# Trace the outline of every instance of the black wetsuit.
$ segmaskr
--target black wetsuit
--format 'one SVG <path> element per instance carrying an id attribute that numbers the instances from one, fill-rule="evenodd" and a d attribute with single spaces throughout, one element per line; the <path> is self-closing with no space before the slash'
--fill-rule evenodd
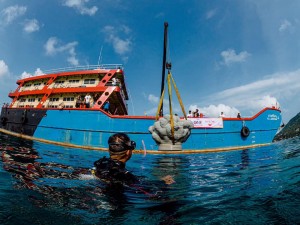
<path id="1" fill-rule="evenodd" d="M 108 158 L 104 156 L 104 157 L 94 162 L 95 170 L 95 175 L 102 181 L 107 185 L 105 189 L 106 193 L 115 195 L 124 191 L 124 188 L 129 188 L 137 193 L 141 193 L 150 197 L 155 198 L 162 198 L 161 193 L 163 192 L 163 188 L 167 185 L 161 181 L 156 181 L 158 182 L 152 181 L 151 183 L 147 182 L 141 177 L 137 177 L 130 172 L 125 168 L 125 164 L 119 161 Z"/>
<path id="2" fill-rule="evenodd" d="M 115 160 L 113 160 L 104 156 L 104 157 L 94 162 L 95 170 L 95 174 L 98 178 L 106 183 L 110 186 L 118 187 L 125 186 L 130 186 L 139 183 L 139 182 L 138 178 L 131 173 L 125 168 L 125 164 L 119 161 Z"/>

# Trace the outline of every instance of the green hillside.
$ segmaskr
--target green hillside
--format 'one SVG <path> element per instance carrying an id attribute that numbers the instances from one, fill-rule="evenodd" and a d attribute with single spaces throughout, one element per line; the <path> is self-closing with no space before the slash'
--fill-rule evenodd
<path id="1" fill-rule="evenodd" d="M 274 141 L 277 141 L 290 138 L 297 136 L 300 136 L 300 113 L 298 113 L 295 117 L 291 119 L 281 131 L 275 136 Z"/>

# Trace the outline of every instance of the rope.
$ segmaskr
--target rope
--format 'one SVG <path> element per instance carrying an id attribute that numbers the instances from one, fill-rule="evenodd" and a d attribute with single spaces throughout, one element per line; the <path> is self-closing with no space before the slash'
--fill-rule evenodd
<path id="1" fill-rule="evenodd" d="M 160 111 L 163 101 L 164 95 L 164 91 L 166 90 L 163 90 L 159 103 L 156 115 L 156 120 L 160 119 L 159 118 Z"/>
<path id="2" fill-rule="evenodd" d="M 187 117 L 184 107 L 182 100 L 180 96 L 180 94 L 177 87 L 172 75 L 170 71 L 170 73 L 171 77 L 174 88 L 176 92 L 177 97 L 181 107 L 182 111 L 184 115 L 185 119 L 187 119 Z"/>
<path id="3" fill-rule="evenodd" d="M 169 99 L 169 105 L 170 117 L 171 131 L 173 143 L 174 145 L 174 121 L 173 117 L 172 102 L 172 93 L 171 78 L 171 74 L 169 70 L 167 79 L 168 83 L 168 87 Z"/>

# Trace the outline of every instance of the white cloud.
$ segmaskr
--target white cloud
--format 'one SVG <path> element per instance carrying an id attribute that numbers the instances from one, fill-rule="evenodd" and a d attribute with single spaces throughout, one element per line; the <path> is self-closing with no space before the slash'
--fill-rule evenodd
<path id="1" fill-rule="evenodd" d="M 156 96 L 152 94 L 151 93 L 148 97 L 148 99 L 151 103 L 156 104 L 160 103 L 159 102 L 159 97 Z"/>
<path id="2" fill-rule="evenodd" d="M 144 111 L 145 116 L 146 115 L 148 115 L 151 116 L 149 115 L 155 116 L 157 112 L 158 108 L 158 106 L 154 106 L 156 107 L 153 107 Z M 178 114 L 179 116 L 183 116 L 183 114 L 179 105 L 175 104 L 174 103 L 172 110 L 173 110 L 173 114 Z M 163 111 L 164 115 L 169 114 L 170 114 L 169 112 L 169 108 L 168 104 L 164 104 L 163 107 Z"/>
<path id="3" fill-rule="evenodd" d="M 87 5 L 85 4 L 89 2 L 89 0 L 64 0 L 64 5 L 71 8 L 74 8 L 79 11 L 79 13 L 83 15 L 87 15 L 91 16 L 95 14 L 98 10 L 98 7 L 94 6 L 89 8 L 89 7 L 85 6 Z"/>
<path id="4" fill-rule="evenodd" d="M 300 91 L 300 69 L 295 71 L 282 73 L 277 73 L 267 76 L 263 79 L 247 84 L 238 87 L 227 89 L 223 91 L 207 96 L 203 99 L 201 103 L 196 103 L 201 106 L 207 102 L 217 105 L 221 103 L 225 105 L 234 106 L 240 110 L 251 114 L 256 113 L 260 110 L 265 107 L 273 107 L 271 106 L 280 107 L 278 102 L 282 101 L 286 102 L 292 99 L 296 98 Z"/>
<path id="5" fill-rule="evenodd" d="M 260 80 L 244 85 L 234 88 L 228 89 L 224 91 L 218 93 L 217 96 L 221 98 L 229 98 L 240 96 L 245 96 L 251 94 L 251 95 L 255 94 L 257 96 L 267 95 L 269 94 L 273 95 L 274 94 L 288 96 L 286 95 L 292 91 L 297 93 L 300 87 L 300 69 L 295 71 L 286 73 L 279 73 L 268 76 L 264 79 Z"/>
<path id="6" fill-rule="evenodd" d="M 291 30 L 292 29 L 292 25 L 289 21 L 285 19 L 285 20 L 282 21 L 280 25 L 279 30 L 281 32 L 283 32 L 287 30 Z"/>
<path id="7" fill-rule="evenodd" d="M 217 11 L 218 10 L 214 9 L 209 11 L 206 13 L 206 19 L 210 19 L 216 15 Z"/>
<path id="8" fill-rule="evenodd" d="M 75 66 L 79 65 L 79 62 L 77 58 L 76 59 L 76 55 L 71 55 L 71 56 L 67 58 L 67 60 L 70 64 Z"/>
<path id="9" fill-rule="evenodd" d="M 111 39 L 115 50 L 118 54 L 122 55 L 130 51 L 130 47 L 131 41 L 129 39 L 123 40 L 118 37 L 114 37 Z"/>
<path id="10" fill-rule="evenodd" d="M 153 108 L 151 108 L 145 109 L 144 112 L 146 115 L 151 115 L 155 116 L 157 112 L 158 109 L 158 105 L 160 100 L 160 95 L 159 97 L 152 94 L 147 95 L 143 93 L 144 97 L 147 99 L 150 104 L 145 104 L 143 105 L 148 107 L 149 105 Z M 172 110 L 174 115 L 175 113 L 181 116 L 183 116 L 183 113 L 178 101 L 176 97 L 174 97 L 172 101 Z M 170 114 L 169 103 L 168 97 L 165 94 L 164 98 L 165 97 L 163 101 L 163 110 L 164 114 Z"/>
<path id="11" fill-rule="evenodd" d="M 11 23 L 16 19 L 19 17 L 20 17 L 26 13 L 27 9 L 28 8 L 24 6 L 14 5 L 16 6 L 11 6 L 6 8 L 1 11 L 0 16 L 0 22 L 1 20 L 4 25 L 7 25 Z"/>
<path id="12" fill-rule="evenodd" d="M 35 76 L 39 75 L 43 75 L 45 73 L 39 68 L 37 68 L 34 74 Z"/>
<path id="13" fill-rule="evenodd" d="M 21 79 L 27 78 L 32 76 L 32 74 L 28 73 L 25 71 L 21 74 Z"/>
<path id="14" fill-rule="evenodd" d="M 75 48 L 78 43 L 76 42 L 71 42 L 64 45 L 62 45 L 58 42 L 61 42 L 55 37 L 50 37 L 44 46 L 44 47 L 46 51 L 46 55 L 54 55 L 58 53 L 60 53 L 67 52 L 69 56 L 67 59 L 67 60 L 70 64 L 75 66 L 79 65 L 79 62 L 77 58 L 76 57 L 76 53 Z"/>
<path id="15" fill-rule="evenodd" d="M 224 112 L 224 114 L 228 117 L 236 117 L 238 112 L 240 112 L 237 108 L 233 107 L 223 104 L 219 104 L 215 105 L 211 104 L 211 105 L 205 107 L 201 106 L 201 107 L 196 104 L 192 104 L 194 105 L 190 105 L 188 108 L 184 108 L 187 114 L 189 110 L 194 111 L 197 109 L 207 117 L 219 117 L 220 113 L 220 112 Z M 152 94 L 148 94 L 148 101 L 153 105 L 155 105 L 155 107 L 150 108 L 146 110 L 145 109 L 145 114 L 150 115 L 156 115 L 158 107 L 159 99 L 160 98 Z M 183 116 L 183 113 L 181 108 L 178 102 L 176 102 L 176 101 L 172 103 L 172 109 L 174 114 L 176 113 L 181 116 Z M 169 103 L 168 99 L 165 98 L 163 102 L 163 108 L 164 114 L 169 114 Z"/>
<path id="16" fill-rule="evenodd" d="M 8 67 L 4 61 L 2 60 L 0 60 L 0 78 L 6 75 L 8 75 L 9 71 Z"/>
<path id="17" fill-rule="evenodd" d="M 207 107 L 199 107 L 196 105 L 191 105 L 189 108 L 192 112 L 198 109 L 200 113 L 201 113 L 206 117 L 219 117 L 220 113 L 223 112 L 226 117 L 236 117 L 239 110 L 234 107 L 231 107 L 223 104 L 219 104 L 217 105 L 210 105 Z"/>
<path id="18" fill-rule="evenodd" d="M 54 37 L 50 37 L 52 38 L 49 38 L 46 44 L 44 45 L 46 52 L 47 55 L 52 55 L 56 54 L 57 51 L 55 45 L 57 44 L 58 40 L 58 39 Z"/>
<path id="19" fill-rule="evenodd" d="M 39 27 L 39 22 L 35 19 L 31 19 L 33 20 L 26 20 L 24 24 L 23 30 L 28 33 L 31 33 L 39 30 L 40 26 Z"/>
<path id="20" fill-rule="evenodd" d="M 280 106 L 276 98 L 274 97 L 272 97 L 268 95 L 267 96 L 263 96 L 262 98 L 257 100 L 256 103 L 257 107 L 262 108 L 266 107 L 270 107 L 274 106 L 276 107 L 280 107 Z"/>
<path id="21" fill-rule="evenodd" d="M 224 64 L 228 66 L 231 64 L 241 62 L 247 61 L 246 60 L 251 54 L 246 51 L 241 52 L 238 54 L 236 54 L 235 50 L 231 49 L 226 50 L 228 51 L 223 51 L 222 50 L 221 55 L 223 59 L 224 60 L 220 63 L 223 64 Z"/>
<path id="22" fill-rule="evenodd" d="M 35 74 L 27 73 L 25 70 L 21 75 L 21 79 L 22 79 L 34 76 L 42 75 L 45 73 L 39 68 L 37 68 L 35 72 L 33 73 Z"/>
<path id="23" fill-rule="evenodd" d="M 125 55 L 131 51 L 132 45 L 131 37 L 126 37 L 122 38 L 120 37 L 121 35 L 119 34 L 128 35 L 126 36 L 130 35 L 131 31 L 127 26 L 118 26 L 117 28 L 112 26 L 105 26 L 103 30 L 103 34 L 104 33 L 106 37 L 106 41 L 112 45 L 116 53 L 123 57 L 123 61 L 128 58 L 128 57 Z"/>

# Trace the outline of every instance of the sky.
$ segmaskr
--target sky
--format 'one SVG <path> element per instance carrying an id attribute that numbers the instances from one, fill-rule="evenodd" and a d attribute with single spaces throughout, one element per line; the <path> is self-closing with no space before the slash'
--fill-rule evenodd
<path id="1" fill-rule="evenodd" d="M 280 107 L 284 123 L 286 123 L 299 112 L 300 86 L 300 1 L 296 0 L 168 0 L 50 0 L 0 0 L 0 104 L 11 101 L 7 94 L 17 88 L 16 81 L 23 77 L 39 75 L 50 69 L 101 64 L 123 64 L 130 99 L 128 100 L 129 114 L 136 115 L 155 115 L 160 97 L 162 67 L 164 22 L 168 22 L 168 51 L 167 58 L 172 64 L 171 72 L 178 89 L 186 111 L 198 109 L 207 116 L 217 117 L 222 110 L 226 116 L 236 116 L 237 112 L 241 112 L 242 116 L 252 116 L 265 107 L 276 106 Z M 182 115 L 173 87 L 172 102 L 174 112 Z M 164 102 L 165 113 L 168 113 L 167 95 Z"/>

